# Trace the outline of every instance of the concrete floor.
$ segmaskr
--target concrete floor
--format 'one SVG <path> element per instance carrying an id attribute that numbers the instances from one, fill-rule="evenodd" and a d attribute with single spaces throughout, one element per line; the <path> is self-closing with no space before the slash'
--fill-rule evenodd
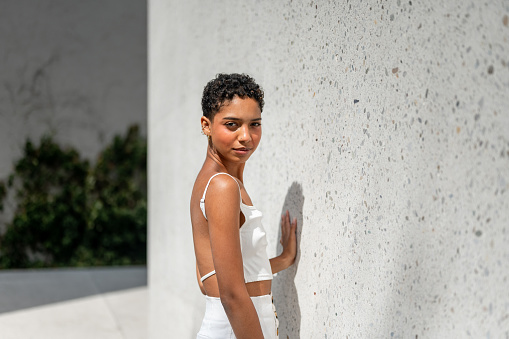
<path id="1" fill-rule="evenodd" d="M 5 339 L 33 338 L 44 339 L 74 338 L 125 339 L 139 339 L 147 337 L 147 306 L 146 267 L 112 267 L 112 268 L 16 270 L 0 271 L 0 338 Z"/>

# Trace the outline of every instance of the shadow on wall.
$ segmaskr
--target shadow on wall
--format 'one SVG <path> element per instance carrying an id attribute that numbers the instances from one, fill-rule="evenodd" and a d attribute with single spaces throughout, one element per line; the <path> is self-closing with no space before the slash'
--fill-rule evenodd
<path id="1" fill-rule="evenodd" d="M 274 302 L 278 314 L 279 322 L 279 338 L 286 338 L 299 339 L 300 335 L 301 315 L 297 292 L 295 284 L 295 278 L 300 258 L 300 243 L 303 226 L 303 209 L 304 199 L 302 187 L 299 183 L 293 182 L 288 191 L 283 205 L 281 214 L 285 213 L 287 209 L 290 213 L 290 219 L 297 218 L 297 256 L 294 265 L 283 271 L 279 272 L 277 277 L 273 281 L 273 286 Z M 278 243 L 276 253 L 281 253 L 283 247 Z M 281 229 L 279 228 L 278 240 L 281 238 Z"/>

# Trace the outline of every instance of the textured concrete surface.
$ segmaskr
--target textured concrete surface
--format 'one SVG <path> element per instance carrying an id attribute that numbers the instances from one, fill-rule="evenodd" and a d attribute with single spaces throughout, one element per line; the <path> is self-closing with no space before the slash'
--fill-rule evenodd
<path id="1" fill-rule="evenodd" d="M 245 183 L 255 205 L 263 211 L 271 255 L 277 254 L 279 214 L 287 208 L 298 217 L 300 254 L 296 266 L 277 276 L 272 287 L 280 320 L 280 338 L 501 338 L 509 336 L 509 296 L 507 292 L 509 268 L 509 196 L 509 6 L 507 2 L 441 1 L 374 1 L 352 2 L 308 1 L 184 2 L 155 0 L 149 3 L 149 35 L 150 239 L 150 313 L 149 326 L 151 338 L 166 338 L 171 332 L 182 338 L 192 338 L 198 330 L 204 305 L 196 284 L 188 205 L 193 180 L 205 157 L 206 139 L 199 134 L 200 100 L 204 84 L 218 72 L 245 72 L 253 75 L 266 91 L 266 108 L 262 114 L 264 134 L 260 147 L 246 168 Z"/>
<path id="2" fill-rule="evenodd" d="M 0 314 L 0 325 L 3 339 L 87 339 L 91 338 L 110 339 L 147 339 L 147 287 L 136 288 L 92 296 L 28 309 L 9 313 Z"/>
<path id="3" fill-rule="evenodd" d="M 147 268 L 142 266 L 134 267 L 112 267 L 78 268 L 42 269 L 0 270 L 0 314 L 33 307 L 56 303 L 79 298 L 122 290 L 147 286 Z"/>
<path id="4" fill-rule="evenodd" d="M 147 313 L 148 295 L 146 285 L 146 268 L 142 267 L 123 268 L 36 270 L 4 271 L 0 272 L 0 326 L 2 339 L 35 338 L 47 339 L 88 338 L 143 339 L 147 337 Z"/>
<path id="5" fill-rule="evenodd" d="M 21 156 L 21 152 L 27 136 L 37 143 L 43 134 L 51 134 L 59 143 L 77 148 L 83 156 L 91 160 L 95 159 L 102 148 L 117 134 L 126 132 L 127 126 L 136 123 L 140 125 L 143 134 L 146 130 L 146 87 L 147 83 L 146 18 L 146 0 L 106 0 L 74 1 L 62 0 L 36 1 L 1 0 L 0 8 L 0 179 L 5 179 L 12 170 L 13 162 Z M 4 212 L 0 216 L 0 232 L 4 223 L 11 220 L 13 206 L 11 196 Z"/>

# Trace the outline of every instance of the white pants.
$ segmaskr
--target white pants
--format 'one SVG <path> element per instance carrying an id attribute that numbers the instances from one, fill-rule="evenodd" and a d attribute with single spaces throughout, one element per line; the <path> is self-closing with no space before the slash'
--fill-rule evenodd
<path id="1" fill-rule="evenodd" d="M 205 315 L 199 332 L 197 335 L 197 339 L 235 339 L 236 337 L 230 324 L 220 299 L 216 297 L 205 296 L 206 300 L 206 306 Z M 264 295 L 262 296 L 250 297 L 253 303 L 259 318 L 263 334 L 265 339 L 278 339 L 278 321 L 276 312 L 273 304 L 271 295 Z"/>

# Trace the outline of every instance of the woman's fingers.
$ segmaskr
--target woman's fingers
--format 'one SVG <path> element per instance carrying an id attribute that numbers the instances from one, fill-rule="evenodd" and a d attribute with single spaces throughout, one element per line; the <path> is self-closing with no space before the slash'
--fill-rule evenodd
<path id="1" fill-rule="evenodd" d="M 290 239 L 293 239 L 296 235 L 297 222 L 297 218 L 290 219 L 290 215 L 288 209 L 281 217 L 281 236 L 280 243 L 283 247 L 284 248 L 288 246 L 289 244 Z"/>
<path id="2" fill-rule="evenodd" d="M 283 247 L 287 246 L 286 245 L 287 240 L 290 226 L 289 227 L 288 210 L 286 213 L 282 214 L 281 219 L 281 237 L 280 242 Z"/>
<path id="3" fill-rule="evenodd" d="M 297 250 L 297 240 L 296 236 L 297 222 L 297 218 L 294 217 L 293 219 L 290 218 L 290 214 L 287 209 L 286 212 L 281 215 L 281 237 L 280 242 L 283 248 L 283 254 L 288 257 L 292 257 L 292 264 L 295 259 Z"/>

